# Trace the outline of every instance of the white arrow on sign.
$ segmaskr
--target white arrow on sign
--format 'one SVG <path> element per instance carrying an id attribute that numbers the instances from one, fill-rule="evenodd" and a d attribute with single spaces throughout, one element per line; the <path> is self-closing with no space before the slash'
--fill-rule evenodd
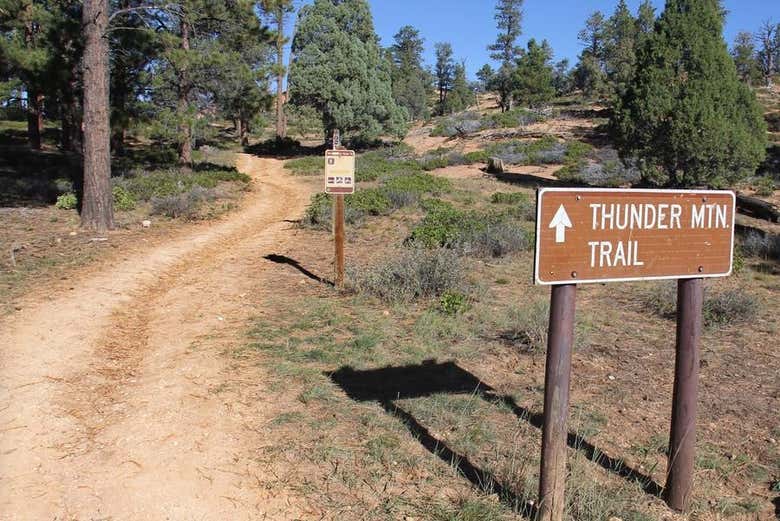
<path id="1" fill-rule="evenodd" d="M 560 205 L 548 227 L 556 229 L 556 243 L 565 243 L 565 228 L 572 228 L 572 223 L 563 205 Z"/>

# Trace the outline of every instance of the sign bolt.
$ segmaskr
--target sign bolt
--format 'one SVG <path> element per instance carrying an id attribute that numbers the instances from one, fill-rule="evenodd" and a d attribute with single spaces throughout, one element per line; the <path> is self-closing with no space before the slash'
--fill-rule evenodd
<path id="1" fill-rule="evenodd" d="M 574 271 L 571 273 L 571 277 L 573 278 L 577 278 L 577 273 L 578 272 Z"/>
<path id="2" fill-rule="evenodd" d="M 705 270 L 704 269 L 703 266 L 699 266 L 698 268 L 698 272 L 701 273 Z"/>

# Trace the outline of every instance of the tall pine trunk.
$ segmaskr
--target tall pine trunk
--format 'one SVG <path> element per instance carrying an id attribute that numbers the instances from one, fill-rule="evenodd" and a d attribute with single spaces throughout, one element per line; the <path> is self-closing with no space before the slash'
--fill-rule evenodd
<path id="1" fill-rule="evenodd" d="M 280 6 L 276 14 L 277 18 L 277 35 L 276 42 L 277 64 L 277 76 L 276 80 L 277 84 L 276 93 L 276 133 L 278 138 L 285 138 L 287 133 L 287 123 L 284 108 L 283 90 L 284 74 L 285 69 L 284 64 L 284 10 Z"/>
<path id="2" fill-rule="evenodd" d="M 32 149 L 40 150 L 42 146 L 43 120 L 43 93 L 32 91 L 28 91 L 27 128 L 28 126 L 28 141 Z"/>
<path id="3" fill-rule="evenodd" d="M 190 25 L 185 19 L 181 19 L 181 48 L 185 53 L 184 62 L 179 72 L 178 85 L 178 93 L 177 110 L 180 121 L 179 134 L 179 164 L 188 169 L 192 164 L 192 134 L 191 125 L 189 121 L 189 95 L 191 90 L 187 60 L 190 48 Z"/>
<path id="4" fill-rule="evenodd" d="M 106 33 L 108 26 L 108 0 L 84 0 L 82 21 L 84 33 L 83 73 L 84 93 L 83 109 L 84 113 L 84 184 L 81 215 L 81 226 L 101 233 L 114 227 L 112 192 L 110 182 L 111 167 L 110 162 L 109 78 L 109 47 Z"/>

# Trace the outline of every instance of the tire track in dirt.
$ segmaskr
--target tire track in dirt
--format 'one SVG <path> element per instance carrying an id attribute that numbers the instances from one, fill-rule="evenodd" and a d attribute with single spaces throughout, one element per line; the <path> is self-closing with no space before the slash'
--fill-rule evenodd
<path id="1" fill-rule="evenodd" d="M 280 161 L 240 155 L 237 167 L 255 179 L 255 190 L 246 197 L 242 210 L 215 224 L 74 281 L 74 292 L 32 304 L 0 325 L 0 519 L 285 519 L 299 517 L 292 499 L 262 486 L 264 469 L 248 452 L 245 416 L 274 415 L 274 404 L 246 402 L 222 352 L 241 342 L 246 320 L 272 291 L 273 269 L 283 269 L 263 260 L 263 256 L 283 250 L 295 234 L 292 224 L 283 221 L 300 217 L 312 189 L 284 172 Z M 254 446 L 262 433 L 252 432 Z"/>

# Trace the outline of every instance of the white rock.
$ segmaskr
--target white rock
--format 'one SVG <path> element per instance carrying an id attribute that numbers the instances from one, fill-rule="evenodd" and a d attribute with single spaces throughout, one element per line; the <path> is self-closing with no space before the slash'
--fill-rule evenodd
<path id="1" fill-rule="evenodd" d="M 145 228 L 150 228 L 151 226 L 151 221 L 149 220 L 143 220 L 142 223 L 142 227 Z"/>

